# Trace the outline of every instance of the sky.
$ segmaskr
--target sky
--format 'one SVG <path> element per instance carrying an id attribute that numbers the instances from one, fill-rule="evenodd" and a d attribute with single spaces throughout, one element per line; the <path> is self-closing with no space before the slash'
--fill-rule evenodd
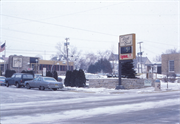
<path id="1" fill-rule="evenodd" d="M 179 24 L 180 12 L 179 8 L 180 2 L 177 0 L 161 0 L 157 1 L 143 0 L 128 0 L 124 1 L 120 0 L 110 1 L 106 0 L 76 1 L 77 0 L 72 1 L 66 0 L 67 1 L 55 0 L 51 1 L 43 0 L 1 0 L 0 5 L 0 43 L 2 44 L 6 41 L 6 51 L 0 53 L 0 56 L 6 54 L 6 56 L 13 55 L 17 55 L 30 56 L 34 57 L 38 55 L 42 55 L 44 59 L 49 60 L 53 53 L 55 55 L 57 51 L 56 46 L 58 42 L 65 43 L 65 38 L 69 38 L 70 46 L 75 46 L 78 50 L 82 50 L 81 54 L 84 55 L 88 53 L 96 53 L 99 51 L 104 52 L 102 51 L 110 50 L 117 54 L 118 52 L 118 44 L 120 35 L 135 33 L 136 35 L 136 53 L 140 51 L 138 42 L 143 42 L 142 45 L 143 56 L 148 58 L 152 61 L 155 56 L 160 54 L 168 49 L 175 49 L 180 50 Z"/>

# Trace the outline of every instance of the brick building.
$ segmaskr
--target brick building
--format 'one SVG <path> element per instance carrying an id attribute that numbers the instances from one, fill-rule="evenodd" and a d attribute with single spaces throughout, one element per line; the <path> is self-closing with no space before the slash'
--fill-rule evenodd
<path id="1" fill-rule="evenodd" d="M 180 53 L 176 53 L 174 54 L 162 54 L 162 74 L 166 74 L 165 75 L 169 73 L 173 73 L 180 74 Z"/>

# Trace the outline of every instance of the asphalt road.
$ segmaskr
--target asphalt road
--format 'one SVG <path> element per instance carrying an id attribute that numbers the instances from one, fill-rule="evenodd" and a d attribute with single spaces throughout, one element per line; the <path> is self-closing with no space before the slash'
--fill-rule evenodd
<path id="1" fill-rule="evenodd" d="M 0 87 L 1 106 L 0 110 L 1 118 L 1 124 L 51 124 L 109 124 L 180 124 L 180 91 L 162 92 L 156 93 L 136 94 L 138 93 L 126 94 L 100 94 L 84 92 L 77 92 L 69 90 L 67 91 L 60 90 L 58 91 L 49 91 L 51 90 L 44 91 L 40 91 L 37 89 L 30 89 L 10 87 Z"/>

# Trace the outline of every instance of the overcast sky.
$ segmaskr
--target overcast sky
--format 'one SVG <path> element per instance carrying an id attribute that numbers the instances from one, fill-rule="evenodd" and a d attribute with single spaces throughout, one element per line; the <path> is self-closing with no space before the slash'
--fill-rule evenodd
<path id="1" fill-rule="evenodd" d="M 107 1 L 103 0 L 101 1 L 95 0 L 90 2 L 76 1 L 61 1 L 53 0 L 55 1 L 35 0 L 1 0 L 0 7 L 1 26 L 0 35 L 1 33 L 0 41 L 2 45 L 6 40 L 7 47 L 6 52 L 6 56 L 12 55 L 35 56 L 39 54 L 43 56 L 44 59 L 50 59 L 51 54 L 56 54 L 57 50 L 55 47 L 58 42 L 65 42 L 65 38 L 69 38 L 70 45 L 76 46 L 78 49 L 84 51 L 81 53 L 85 54 L 89 52 L 97 53 L 97 51 L 113 50 L 116 54 L 118 49 L 119 35 L 134 33 L 136 34 L 136 43 L 142 41 L 142 51 L 144 51 L 143 56 L 147 56 L 150 60 L 157 55 L 162 53 L 167 49 L 171 49 L 176 48 L 180 50 L 179 29 L 179 10 L 179 0 L 161 0 L 157 1 L 147 0 L 141 1 L 132 0 L 120 1 L 122 0 L 114 1 Z M 137 44 L 136 52 L 139 52 L 139 45 Z M 0 52 L 1 57 L 5 52 Z"/>

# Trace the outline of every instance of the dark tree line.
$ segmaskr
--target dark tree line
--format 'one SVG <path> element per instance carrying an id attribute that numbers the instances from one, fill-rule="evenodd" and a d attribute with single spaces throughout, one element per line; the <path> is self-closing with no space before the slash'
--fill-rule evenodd
<path id="1" fill-rule="evenodd" d="M 67 71 L 66 73 L 66 77 L 64 82 L 65 86 L 78 87 L 82 87 L 86 86 L 86 80 L 84 72 L 81 68 L 78 72 L 78 70 L 71 71 Z"/>
<path id="2" fill-rule="evenodd" d="M 94 64 L 91 64 L 88 69 L 88 72 L 91 73 L 97 73 L 103 71 L 105 73 L 112 73 L 112 68 L 110 62 L 106 59 L 99 59 L 101 60 L 97 60 L 99 61 Z"/>

